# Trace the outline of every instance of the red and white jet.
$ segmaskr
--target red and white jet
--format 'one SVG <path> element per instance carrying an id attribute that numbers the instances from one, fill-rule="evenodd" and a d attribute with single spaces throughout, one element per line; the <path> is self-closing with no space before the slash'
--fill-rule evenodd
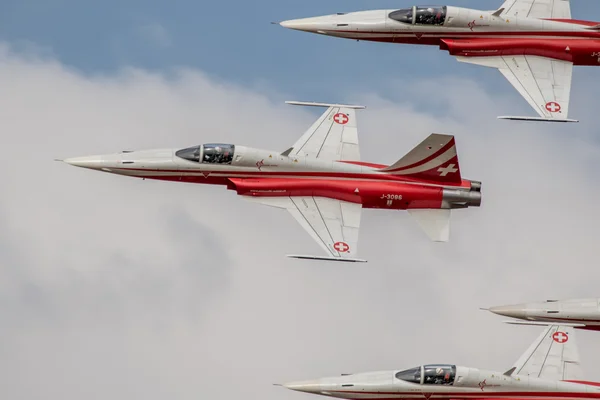
<path id="1" fill-rule="evenodd" d="M 540 117 L 525 117 L 503 116 L 498 118 L 507 119 L 564 122 L 578 122 L 568 117 L 572 72 L 573 65 L 600 66 L 600 23 L 571 19 L 570 0 L 507 0 L 497 10 L 487 11 L 448 6 L 418 6 L 397 10 L 377 10 L 347 13 L 284 21 L 279 24 L 287 28 L 349 39 L 408 44 L 434 45 L 456 57 L 458 61 L 496 68 L 500 71 L 538 113 Z"/>
<path id="2" fill-rule="evenodd" d="M 451 364 L 433 364 L 402 370 L 362 373 L 288 383 L 282 386 L 292 390 L 343 399 L 362 400 L 479 400 L 557 400 L 600 399 L 600 383 L 583 381 L 583 376 L 573 328 L 569 326 L 549 326 L 544 331 L 511 368 L 504 372 L 458 366 Z"/>
<path id="3" fill-rule="evenodd" d="M 167 149 L 129 152 L 65 159 L 66 164 L 133 177 L 183 182 L 223 185 L 251 201 L 288 210 L 326 252 L 327 257 L 295 256 L 290 257 L 344 261 L 365 261 L 356 258 L 358 237 L 362 208 L 408 210 L 433 241 L 448 241 L 450 209 L 481 205 L 481 183 L 462 179 L 453 135 L 433 134 L 391 166 L 361 162 L 359 152 L 356 112 L 361 106 L 298 102 L 287 102 L 291 104 L 328 107 L 321 117 L 288 149 L 283 152 L 258 149 L 230 144 L 207 144 L 181 149 Z"/>

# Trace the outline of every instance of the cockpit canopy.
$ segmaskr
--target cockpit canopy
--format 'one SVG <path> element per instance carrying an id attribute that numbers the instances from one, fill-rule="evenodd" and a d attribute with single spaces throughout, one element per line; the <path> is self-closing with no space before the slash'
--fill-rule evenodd
<path id="1" fill-rule="evenodd" d="M 177 151 L 175 155 L 186 160 L 211 164 L 232 164 L 235 149 L 235 146 L 231 144 L 204 144 L 204 145 L 187 148 Z"/>
<path id="2" fill-rule="evenodd" d="M 396 10 L 390 13 L 388 17 L 400 22 L 413 25 L 417 24 L 424 25 L 443 25 L 445 21 L 447 12 L 447 6 L 413 6 L 412 8 Z"/>
<path id="3" fill-rule="evenodd" d="M 432 364 L 409 369 L 396 373 L 395 378 L 412 383 L 430 385 L 453 385 L 456 375 L 456 365 Z"/>

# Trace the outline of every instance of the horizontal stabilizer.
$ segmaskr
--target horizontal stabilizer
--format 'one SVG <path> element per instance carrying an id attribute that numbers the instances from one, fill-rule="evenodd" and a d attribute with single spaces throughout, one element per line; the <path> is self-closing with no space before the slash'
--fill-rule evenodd
<path id="1" fill-rule="evenodd" d="M 496 117 L 499 119 L 512 120 L 529 121 L 546 122 L 552 122 L 573 123 L 578 123 L 579 121 L 580 120 L 568 119 L 557 119 L 537 117 L 517 116 L 500 116 Z"/>
<path id="2" fill-rule="evenodd" d="M 449 209 L 409 209 L 408 211 L 431 240 L 437 242 L 446 242 L 449 240 L 450 226 L 450 217 L 451 213 Z"/>
<path id="3" fill-rule="evenodd" d="M 599 24 L 592 26 L 585 29 L 594 30 L 600 30 L 600 24 Z"/>
<path id="4" fill-rule="evenodd" d="M 494 16 L 498 17 L 506 10 L 503 8 L 501 8 L 499 9 L 493 13 L 491 14 Z"/>
<path id="5" fill-rule="evenodd" d="M 322 256 L 300 255 L 287 255 L 287 257 L 292 258 L 302 259 L 315 260 L 329 261 L 344 262 L 358 262 L 363 263 L 367 262 L 367 260 L 352 258 L 344 258 L 328 257 Z"/>
<path id="6" fill-rule="evenodd" d="M 504 323 L 515 325 L 519 325 L 542 326 L 549 326 L 556 325 L 556 322 L 546 322 L 534 321 L 512 320 L 505 320 Z M 561 326 L 565 326 L 577 328 L 585 327 L 586 325 L 585 324 L 577 323 L 564 323 L 560 323 Z"/>

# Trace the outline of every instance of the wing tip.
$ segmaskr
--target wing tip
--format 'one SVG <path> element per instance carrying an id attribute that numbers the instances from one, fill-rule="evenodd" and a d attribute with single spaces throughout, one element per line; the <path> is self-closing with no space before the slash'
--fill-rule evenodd
<path id="1" fill-rule="evenodd" d="M 498 116 L 497 119 L 510 120 L 524 121 L 537 122 L 550 122 L 573 123 L 577 123 L 580 121 L 578 120 L 565 118 L 565 119 L 546 118 L 542 117 L 537 117 L 517 116 Z"/>
<path id="2" fill-rule="evenodd" d="M 285 104 L 292 105 L 304 106 L 319 107 L 338 107 L 354 109 L 366 109 L 366 106 L 360 105 L 352 105 L 344 104 L 330 103 L 316 102 L 294 101 L 285 101 Z"/>
<path id="3" fill-rule="evenodd" d="M 285 257 L 291 258 L 311 260 L 330 261 L 341 262 L 364 263 L 368 262 L 367 260 L 355 258 L 345 258 L 331 257 L 323 256 L 301 255 L 288 255 Z"/>

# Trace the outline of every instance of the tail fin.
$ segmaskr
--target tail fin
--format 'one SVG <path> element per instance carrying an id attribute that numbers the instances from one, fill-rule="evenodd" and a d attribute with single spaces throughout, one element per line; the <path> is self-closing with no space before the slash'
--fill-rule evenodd
<path id="1" fill-rule="evenodd" d="M 382 171 L 390 174 L 407 176 L 435 182 L 451 184 L 462 184 L 462 179 L 453 135 L 432 134 L 427 138 L 394 164 L 382 170 Z"/>

